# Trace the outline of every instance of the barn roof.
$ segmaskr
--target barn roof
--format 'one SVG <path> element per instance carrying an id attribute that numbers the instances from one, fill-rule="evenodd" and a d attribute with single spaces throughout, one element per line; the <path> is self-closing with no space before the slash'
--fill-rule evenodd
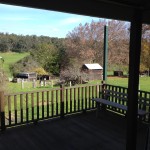
<path id="1" fill-rule="evenodd" d="M 92 64 L 84 64 L 87 68 L 92 70 L 95 69 L 103 69 L 98 63 L 94 63 Z"/>

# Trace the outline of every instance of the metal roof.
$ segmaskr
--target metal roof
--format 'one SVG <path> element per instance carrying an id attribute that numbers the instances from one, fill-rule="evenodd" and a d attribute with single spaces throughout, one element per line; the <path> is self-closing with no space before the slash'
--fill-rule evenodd
<path id="1" fill-rule="evenodd" d="M 50 10 L 65 12 L 79 14 L 83 15 L 94 16 L 102 18 L 115 19 L 119 20 L 132 21 L 134 18 L 134 10 L 137 9 L 141 11 L 142 11 L 142 18 L 143 23 L 145 23 L 150 24 L 150 0 L 43 0 L 45 1 L 39 0 L 29 0 L 31 1 L 25 0 L 0 0 L 0 3 L 7 4 L 22 6 L 36 8 Z"/>
<path id="2" fill-rule="evenodd" d="M 103 69 L 98 63 L 94 63 L 92 64 L 84 64 L 87 68 L 91 70 L 96 69 Z"/>

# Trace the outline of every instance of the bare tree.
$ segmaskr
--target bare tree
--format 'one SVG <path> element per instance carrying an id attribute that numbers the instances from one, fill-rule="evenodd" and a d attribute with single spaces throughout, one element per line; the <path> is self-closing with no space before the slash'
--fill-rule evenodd
<path id="1" fill-rule="evenodd" d="M 77 84 L 80 84 L 86 81 L 88 77 L 88 74 L 81 72 L 81 66 L 75 65 L 74 66 L 70 66 L 65 69 L 61 71 L 61 79 L 65 81 L 64 82 L 68 85 L 70 81 L 73 85 Z"/>

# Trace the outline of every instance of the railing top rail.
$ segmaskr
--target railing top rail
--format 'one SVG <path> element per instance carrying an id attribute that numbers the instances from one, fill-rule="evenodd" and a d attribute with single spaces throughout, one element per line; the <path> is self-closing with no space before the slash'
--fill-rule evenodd
<path id="1" fill-rule="evenodd" d="M 98 84 L 91 84 L 81 85 L 68 87 L 65 87 L 65 89 L 72 89 L 77 88 L 88 87 L 92 86 L 103 85 L 100 83 Z"/>
<path id="2" fill-rule="evenodd" d="M 150 92 L 141 90 L 137 90 L 140 92 L 150 94 Z"/>
<path id="3" fill-rule="evenodd" d="M 125 89 L 129 89 L 126 87 L 119 86 L 108 84 L 104 84 L 109 86 L 116 87 Z"/>
<path id="4" fill-rule="evenodd" d="M 111 90 L 104 89 L 105 92 L 107 93 L 118 94 L 124 96 L 128 96 L 128 94 L 127 93 L 119 92 Z"/>
<path id="5" fill-rule="evenodd" d="M 33 91 L 25 92 L 11 93 L 5 93 L 5 96 L 9 96 L 20 95 L 29 94 L 41 92 L 45 92 L 52 91 L 61 90 L 61 88 L 51 88 L 53 89 L 43 90 L 39 90 Z"/>
<path id="6" fill-rule="evenodd" d="M 109 84 L 104 84 L 106 85 L 114 87 L 120 87 L 118 88 L 129 89 L 126 87 L 118 86 Z M 141 90 L 138 90 L 138 92 L 142 92 L 145 93 L 150 94 L 150 92 Z"/>
<path id="7" fill-rule="evenodd" d="M 5 96 L 9 96 L 22 95 L 35 93 L 40 92 L 45 92 L 52 91 L 61 90 L 60 86 L 59 88 L 54 88 L 50 89 L 46 90 L 48 89 L 44 90 L 40 90 L 25 92 L 11 93 L 5 93 Z M 101 85 L 103 84 L 99 83 L 97 84 L 89 84 L 83 85 L 79 86 L 81 85 L 69 87 L 65 87 L 65 89 L 71 89 L 78 88 L 87 87 Z"/>

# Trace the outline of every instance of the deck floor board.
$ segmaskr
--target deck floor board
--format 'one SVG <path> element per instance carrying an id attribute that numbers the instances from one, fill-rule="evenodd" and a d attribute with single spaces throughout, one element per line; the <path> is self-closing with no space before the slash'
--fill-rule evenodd
<path id="1" fill-rule="evenodd" d="M 71 115 L 66 117 L 63 119 L 46 120 L 38 123 L 38 125 L 31 124 L 7 129 L 4 133 L 0 133 L 0 150 L 39 150 L 78 150 L 125 150 L 126 142 L 126 119 L 117 115 L 115 115 L 109 112 L 109 113 L 104 112 L 100 113 L 99 117 L 96 118 L 95 112 L 88 112 L 85 114 Z M 145 139 L 146 131 L 145 127 L 140 127 L 138 130 L 138 147 L 137 145 L 138 150 L 144 150 Z"/>

